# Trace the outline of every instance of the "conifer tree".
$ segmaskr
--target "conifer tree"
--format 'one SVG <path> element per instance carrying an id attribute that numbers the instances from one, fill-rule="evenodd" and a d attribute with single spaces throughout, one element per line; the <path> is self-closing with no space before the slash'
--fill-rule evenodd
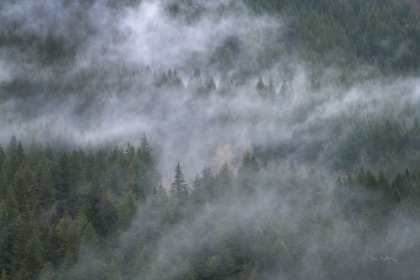
<path id="1" fill-rule="evenodd" d="M 202 177 L 201 179 L 197 173 L 195 180 L 193 182 L 193 189 L 191 195 L 191 199 L 193 203 L 196 208 L 200 208 L 205 205 L 205 203 L 209 201 L 209 194 L 207 190 L 205 188 L 202 181 Z"/>
<path id="2" fill-rule="evenodd" d="M 116 205 L 118 216 L 118 227 L 123 230 L 124 230 L 128 229 L 135 214 L 137 210 L 137 205 L 134 196 L 130 193 L 124 193 L 119 200 L 117 206 Z"/>
<path id="3" fill-rule="evenodd" d="M 275 88 L 274 83 L 271 77 L 269 77 L 268 81 L 267 90 L 266 88 L 267 92 L 267 96 L 268 98 L 273 99 L 276 97 L 276 92 Z"/>
<path id="4" fill-rule="evenodd" d="M 166 206 L 168 201 L 168 197 L 166 189 L 164 188 L 162 184 L 159 184 L 158 187 L 155 187 L 153 193 L 153 206 L 159 209 L 160 209 Z"/>
<path id="5" fill-rule="evenodd" d="M 205 82 L 205 86 L 206 90 L 210 92 L 211 91 L 216 89 L 216 85 L 214 80 L 213 77 L 209 74 L 207 74 L 206 77 Z"/>
<path id="6" fill-rule="evenodd" d="M 9 278 L 5 269 L 2 269 L 2 274 L 1 272 L 0 280 L 9 280 Z"/>
<path id="7" fill-rule="evenodd" d="M 179 161 L 176 167 L 174 179 L 171 185 L 171 193 L 172 197 L 178 205 L 186 203 L 188 199 L 189 195 L 188 185 L 184 177 L 180 163 Z"/>
<path id="8" fill-rule="evenodd" d="M 196 68 L 192 74 L 191 75 L 188 82 L 188 90 L 196 94 L 199 94 L 203 87 L 203 83 L 200 70 L 199 68 Z"/>
<path id="9" fill-rule="evenodd" d="M 21 263 L 20 272 L 19 274 L 23 275 L 22 279 L 30 279 L 38 275 L 42 268 L 45 261 L 45 251 L 43 247 L 45 243 L 43 244 L 41 240 L 41 234 L 39 230 L 38 226 L 32 226 L 31 228 L 32 232 L 26 242 L 23 254 L 20 258 Z"/>
<path id="10" fill-rule="evenodd" d="M 137 178 L 136 172 L 134 169 L 133 164 L 130 164 L 127 169 L 127 182 L 129 189 L 131 192 L 135 197 L 137 200 L 144 199 L 145 195 L 143 188 L 144 187 L 140 185 Z"/>
<path id="11" fill-rule="evenodd" d="M 266 88 L 266 86 L 263 81 L 262 77 L 259 77 L 259 79 L 256 86 L 256 89 L 261 92 L 265 90 Z"/>
<path id="12" fill-rule="evenodd" d="M 246 195 L 250 195 L 254 193 L 256 189 L 257 180 L 256 176 L 259 170 L 259 167 L 255 157 L 252 156 L 248 150 L 243 157 L 242 165 L 238 171 L 238 181 L 240 189 L 241 192 Z"/>
<path id="13" fill-rule="evenodd" d="M 7 151 L 8 155 L 11 157 L 16 154 L 18 145 L 18 143 L 17 139 L 15 135 L 13 135 L 10 141 Z"/>
<path id="14" fill-rule="evenodd" d="M 53 265 L 51 262 L 47 262 L 41 270 L 40 272 L 40 276 L 39 280 L 53 280 L 57 279 L 57 276 L 55 272 L 54 271 Z"/>
<path id="15" fill-rule="evenodd" d="M 142 186 L 145 195 L 151 195 L 154 189 L 158 182 L 159 178 L 158 172 L 154 161 L 152 155 L 152 148 L 149 143 L 145 134 L 144 133 L 141 139 L 141 144 L 137 151 L 137 157 L 140 161 L 139 180 L 141 186 Z"/>
<path id="16" fill-rule="evenodd" d="M 137 155 L 140 160 L 141 161 L 145 164 L 149 166 L 154 165 L 153 159 L 151 153 L 153 149 L 151 148 L 145 133 L 143 133 L 143 135 L 141 139 L 141 143 L 139 148 L 137 152 Z"/>
<path id="17" fill-rule="evenodd" d="M 36 183 L 34 187 L 35 191 L 35 196 L 36 196 L 41 208 L 45 209 L 51 205 L 55 201 L 56 192 L 53 187 L 53 178 L 51 172 L 50 164 L 48 159 L 43 155 L 38 162 L 35 172 L 35 181 Z"/>
<path id="18" fill-rule="evenodd" d="M 13 150 L 13 154 L 11 154 L 11 159 L 10 163 L 11 169 L 11 175 L 13 175 L 17 172 L 24 160 L 25 156 L 23 147 L 20 141 L 16 144 L 15 145 L 16 139 L 16 138 L 12 139 L 12 140 L 9 147 L 10 154 Z"/>
<path id="19" fill-rule="evenodd" d="M 225 162 L 222 166 L 218 173 L 216 177 L 216 192 L 219 197 L 228 196 L 232 193 L 234 186 L 234 177 L 233 172 L 227 163 Z"/>
<path id="20" fill-rule="evenodd" d="M 286 81 L 284 80 L 281 87 L 279 91 L 279 95 L 281 98 L 285 98 L 288 97 L 289 93 L 288 95 L 289 91 L 288 93 L 288 87 Z"/>

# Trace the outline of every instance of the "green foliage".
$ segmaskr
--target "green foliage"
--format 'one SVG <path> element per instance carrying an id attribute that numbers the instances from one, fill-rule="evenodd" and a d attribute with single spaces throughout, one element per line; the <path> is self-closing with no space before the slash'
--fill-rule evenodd
<path id="1" fill-rule="evenodd" d="M 207 202 L 211 202 L 215 200 L 217 194 L 216 192 L 215 179 L 210 168 L 206 167 L 202 170 L 202 177 L 197 176 L 193 184 L 193 190 L 191 195 L 191 199 L 197 208 L 204 206 Z"/>
<path id="2" fill-rule="evenodd" d="M 174 179 L 171 185 L 171 189 L 170 192 L 176 204 L 181 205 L 187 203 L 189 195 L 188 185 L 184 177 L 180 163 L 178 161 L 178 163 L 175 169 L 175 174 Z"/>
<path id="3" fill-rule="evenodd" d="M 275 111 L 276 120 L 292 131 L 318 123 L 297 137 L 292 133 L 263 147 L 252 147 L 253 154 L 247 151 L 240 162 L 234 157 L 215 174 L 208 165 L 196 177 L 190 190 L 179 161 L 171 184 L 161 178 L 155 158 L 160 152 L 153 149 L 145 134 L 133 144 L 76 147 L 64 139 L 43 135 L 48 142 L 43 144 L 31 138 L 29 146 L 13 135 L 6 149 L 0 148 L 0 263 L 1 279 L 397 279 L 418 279 L 420 274 L 416 261 L 420 259 L 419 230 L 416 223 L 420 218 L 420 175 L 419 171 L 420 127 L 415 103 L 394 108 L 392 102 L 399 102 L 399 88 L 395 98 L 373 116 L 369 112 L 380 100 L 351 105 L 337 118 L 312 118 L 332 114 L 337 109 L 324 106 L 351 99 L 355 84 L 374 76 L 410 75 L 418 73 L 420 65 L 420 17 L 417 1 L 305 0 L 244 0 L 254 11 L 278 16 L 283 23 L 264 34 L 247 34 L 242 38 L 231 36 L 215 41 L 210 53 L 205 56 L 207 70 L 190 64 L 182 73 L 194 68 L 185 87 L 176 69 L 134 69 L 122 62 L 108 68 L 96 67 L 71 72 L 65 85 L 49 80 L 44 84 L 27 74 L 28 69 L 14 69 L 25 74 L 15 80 L 2 82 L 6 107 L 20 99 L 41 100 L 31 106 L 31 119 L 37 110 L 44 113 L 43 101 L 62 103 L 62 97 L 77 100 L 75 111 L 84 119 L 99 107 L 110 92 L 119 100 L 147 100 L 147 106 L 135 108 L 141 110 L 154 110 L 153 103 L 175 92 L 188 99 L 180 104 L 192 107 L 208 101 L 242 100 L 240 94 L 249 95 L 250 100 Z M 21 36 L 1 29 L 0 44 L 30 50 L 29 55 L 59 76 L 53 62 L 75 54 L 62 35 L 45 34 L 45 40 L 30 38 L 23 42 Z M 187 0 L 166 1 L 168 14 L 179 20 L 194 24 L 201 21 L 201 16 L 211 12 L 217 19 L 224 13 L 242 11 L 237 1 L 221 4 L 218 11 L 207 11 L 204 5 Z M 235 108 L 228 108 L 222 118 L 222 125 L 237 121 L 251 122 L 262 117 L 251 110 L 239 115 Z M 297 77 L 293 66 L 297 60 L 305 60 L 308 77 Z M 106 1 L 112 7 L 135 6 L 139 1 Z M 395 256 L 399 263 L 376 262 L 372 256 Z M 36 96 L 37 87 L 48 90 L 47 98 Z M 5 108 L 1 125 L 13 119 Z M 307 86 L 294 93 L 294 86 L 302 80 Z M 335 186 L 329 185 L 329 172 L 337 176 Z M 253 46 L 257 40 L 260 47 L 244 49 L 245 41 Z M 223 135 L 214 135 L 222 141 L 231 141 Z M 333 90 L 322 95 L 325 88 Z M 260 132 L 258 128 L 245 133 Z M 290 114 L 280 114 L 280 108 Z M 334 70 L 330 78 L 327 70 Z"/>
<path id="4" fill-rule="evenodd" d="M 329 0 L 313 2 L 315 1 L 300 0 L 291 2 L 276 0 L 259 0 L 255 1 L 248 0 L 244 2 L 258 13 L 266 12 L 283 16 L 290 16 L 294 18 L 288 32 L 289 40 L 293 39 L 298 42 L 298 48 L 300 53 L 309 60 L 316 58 L 312 53 L 319 54 L 324 57 L 340 55 L 349 65 L 359 60 L 375 65 L 385 74 L 418 71 L 420 51 L 417 46 L 420 39 L 420 17 L 418 13 L 418 5 L 412 1 L 401 1 L 393 0 L 381 1 L 377 0 L 365 1 L 352 1 L 348 0 L 340 1 Z"/>
<path id="5" fill-rule="evenodd" d="M 130 193 L 124 193 L 119 200 L 117 205 L 118 221 L 118 227 L 123 230 L 127 230 L 128 229 L 135 214 L 137 209 L 137 205 L 135 199 L 135 197 Z"/>
<path id="6" fill-rule="evenodd" d="M 236 175 L 226 162 L 215 175 L 207 165 L 195 178 L 191 194 L 181 166 L 177 164 L 174 177 L 169 194 L 160 181 L 154 162 L 151 146 L 144 135 L 137 149 L 130 144 L 125 148 L 94 149 L 69 152 L 49 158 L 42 153 L 35 158 L 23 151 L 21 163 L 14 174 L 2 170 L 6 196 L 0 197 L 0 266 L 3 279 L 163 279 L 257 279 L 263 275 L 269 278 L 284 275 L 294 278 L 308 271 L 316 271 L 322 276 L 346 278 L 347 269 L 339 263 L 342 258 L 359 256 L 377 236 L 383 237 L 380 247 L 396 248 L 395 237 L 390 220 L 391 215 L 413 219 L 420 217 L 420 209 L 417 202 L 420 197 L 420 176 L 406 169 L 391 178 L 382 171 L 375 172 L 367 164 L 372 162 L 370 150 L 363 150 L 358 157 L 358 163 L 351 174 L 338 176 L 332 191 L 321 172 L 313 166 L 308 169 L 302 168 L 292 160 L 288 165 L 270 161 L 264 166 L 247 150 Z M 132 184 L 146 185 L 138 182 L 147 182 L 153 189 L 151 193 L 145 191 L 141 196 L 135 195 Z M 119 171 L 116 176 L 124 182 L 110 183 L 108 173 Z M 0 149 L 0 157 L 4 157 L 2 168 L 7 168 L 9 155 L 1 155 Z M 372 273 L 367 267 L 358 267 L 362 275 Z M 346 234 L 351 228 L 358 237 L 356 241 Z M 397 124 L 388 123 L 389 130 L 399 131 Z M 25 150 L 16 139 L 16 151 Z M 308 251 L 305 244 L 320 244 Z M 346 254 L 339 253 L 346 247 Z"/>

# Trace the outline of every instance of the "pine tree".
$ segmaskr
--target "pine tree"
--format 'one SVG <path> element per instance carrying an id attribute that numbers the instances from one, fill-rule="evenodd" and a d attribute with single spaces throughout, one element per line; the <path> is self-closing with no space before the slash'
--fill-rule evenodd
<path id="1" fill-rule="evenodd" d="M 124 279 L 120 270 L 121 268 L 115 260 L 112 260 L 110 264 L 106 267 L 106 271 L 104 273 L 104 279 L 111 279 L 118 280 L 122 280 Z"/>
<path id="2" fill-rule="evenodd" d="M 196 68 L 190 77 L 188 83 L 188 90 L 196 94 L 201 94 L 201 92 L 203 88 L 203 82 L 199 68 Z"/>
<path id="3" fill-rule="evenodd" d="M 34 185 L 34 178 L 33 173 L 30 167 L 25 162 L 19 169 L 14 176 L 12 181 L 13 191 L 15 193 L 19 203 L 19 208 L 21 212 L 26 206 L 27 203 L 32 206 L 32 208 L 38 205 L 38 201 L 36 200 L 35 191 L 33 187 Z"/>
<path id="4" fill-rule="evenodd" d="M 41 240 L 40 232 L 38 226 L 33 226 L 31 235 L 29 237 L 26 243 L 23 254 L 20 258 L 21 266 L 20 270 L 20 274 L 24 275 L 23 279 L 29 279 L 33 278 L 38 275 L 41 270 L 45 260 L 45 252 L 43 247 L 44 245 Z"/>
<path id="5" fill-rule="evenodd" d="M 268 81 L 268 85 L 266 91 L 267 89 L 267 97 L 271 99 L 274 99 L 276 96 L 276 92 L 275 88 L 274 83 L 271 77 L 269 77 Z"/>
<path id="6" fill-rule="evenodd" d="M 124 193 L 121 198 L 120 198 L 116 207 L 117 208 L 118 218 L 118 226 L 120 229 L 124 230 L 128 229 L 135 214 L 137 210 L 137 205 L 134 196 L 130 193 Z"/>
<path id="7" fill-rule="evenodd" d="M 7 197 L 4 203 L 0 203 L 0 265 L 0 269 L 4 269 L 8 267 L 12 261 L 14 256 L 12 250 L 18 231 L 20 225 L 21 217 L 19 210 L 19 205 L 15 193 L 10 185 L 8 190 Z M 7 269 L 10 271 L 10 268 Z"/>
<path id="8" fill-rule="evenodd" d="M 97 235 L 94 228 L 92 224 L 88 219 L 85 214 L 84 211 L 80 211 L 75 221 L 75 233 L 77 237 L 77 241 L 81 247 L 82 248 L 87 246 L 89 250 L 97 249 L 97 246 L 99 242 L 98 239 Z"/>
<path id="9" fill-rule="evenodd" d="M 205 166 L 203 170 L 202 171 L 202 177 L 201 179 L 203 187 L 206 191 L 208 194 L 208 199 L 211 201 L 215 199 L 216 198 L 215 187 L 215 180 L 212 172 L 210 168 Z"/>
<path id="10" fill-rule="evenodd" d="M 5 158 L 4 163 L 1 164 L 0 169 L 0 198 L 5 198 L 7 194 L 8 184 L 8 173 L 10 173 L 10 167 L 8 158 Z"/>
<path id="11" fill-rule="evenodd" d="M 136 199 L 139 200 L 143 199 L 145 198 L 145 194 L 142 186 L 139 184 L 136 173 L 134 169 L 133 164 L 130 164 L 127 169 L 126 174 L 127 172 L 126 178 L 127 176 L 127 183 L 130 191 L 134 194 Z"/>
<path id="12" fill-rule="evenodd" d="M 25 158 L 24 150 L 22 145 L 20 141 L 16 144 L 15 145 L 16 139 L 17 138 L 12 138 L 12 140 L 9 146 L 9 154 L 12 153 L 11 156 L 10 167 L 11 165 L 11 175 L 14 175 L 20 167 L 23 162 Z"/>
<path id="13" fill-rule="evenodd" d="M 145 195 L 151 195 L 154 189 L 158 182 L 159 178 L 158 172 L 154 161 L 152 155 L 152 149 L 149 143 L 145 134 L 144 133 L 141 139 L 141 144 L 137 151 L 137 157 L 140 163 L 139 178 L 140 185 L 142 186 Z"/>
<path id="14" fill-rule="evenodd" d="M 82 210 L 88 219 L 92 224 L 97 234 L 101 237 L 105 237 L 109 234 L 114 233 L 117 227 L 117 223 L 118 217 L 117 209 L 114 204 L 110 196 L 106 191 L 103 186 L 97 179 L 92 184 L 86 196 L 85 201 L 83 205 Z"/>
<path id="15" fill-rule="evenodd" d="M 208 74 L 207 73 L 205 83 L 205 87 L 209 92 L 216 89 L 216 85 L 212 76 Z"/>
<path id="16" fill-rule="evenodd" d="M 196 208 L 200 208 L 205 205 L 205 203 L 209 201 L 210 196 L 208 192 L 205 188 L 203 183 L 202 178 L 201 179 L 197 173 L 195 180 L 193 182 L 193 189 L 191 195 L 191 199 L 193 203 Z"/>
<path id="17" fill-rule="evenodd" d="M 154 188 L 153 195 L 153 206 L 158 209 L 162 209 L 166 206 L 168 201 L 168 197 L 166 189 L 164 188 L 162 184 L 159 184 L 159 186 Z"/>
<path id="18" fill-rule="evenodd" d="M 3 269 L 0 277 L 0 280 L 8 280 L 11 278 L 9 278 L 5 269 Z"/>
<path id="19" fill-rule="evenodd" d="M 55 238 L 57 239 L 57 243 L 58 247 L 56 249 L 60 259 L 63 260 L 67 257 L 67 262 L 69 262 L 69 255 L 71 254 L 73 263 L 75 255 L 77 255 L 78 247 L 78 239 L 76 233 L 76 229 L 74 221 L 70 217 L 67 212 L 64 212 L 63 216 L 58 222 L 55 228 Z"/>
<path id="20" fill-rule="evenodd" d="M 51 262 L 47 262 L 41 270 L 40 272 L 40 276 L 39 280 L 53 280 L 57 279 L 57 276 L 55 272 L 54 271 L 53 265 Z"/>
<path id="21" fill-rule="evenodd" d="M 143 133 L 141 140 L 140 148 L 137 151 L 137 156 L 141 162 L 142 162 L 148 166 L 150 166 L 154 165 L 153 159 L 151 153 L 153 149 L 150 146 L 145 133 Z"/>
<path id="22" fill-rule="evenodd" d="M 3 149 L 1 145 L 0 146 L 0 170 L 2 170 L 4 162 L 5 162 L 6 158 L 6 154 Z"/>
<path id="23" fill-rule="evenodd" d="M 48 159 L 43 155 L 38 162 L 35 172 L 35 195 L 39 202 L 41 208 L 45 210 L 47 208 L 53 203 L 55 199 L 56 193 L 53 187 L 53 180 L 51 172 L 50 163 Z"/>
<path id="24" fill-rule="evenodd" d="M 184 177 L 180 163 L 179 161 L 176 167 L 174 179 L 171 185 L 171 193 L 172 197 L 178 205 L 181 205 L 187 202 L 189 195 L 188 185 Z"/>
<path id="25" fill-rule="evenodd" d="M 234 177 L 233 172 L 227 163 L 225 162 L 222 166 L 217 175 L 216 178 L 217 183 L 216 184 L 216 192 L 219 197 L 228 196 L 233 192 L 234 184 Z"/>
<path id="26" fill-rule="evenodd" d="M 256 189 L 257 181 L 257 180 L 256 176 L 259 170 L 259 167 L 257 162 L 255 158 L 251 155 L 249 151 L 247 151 L 244 156 L 243 158 L 242 165 L 238 171 L 238 181 L 241 192 L 246 195 L 250 195 L 254 193 Z"/>
<path id="27" fill-rule="evenodd" d="M 17 139 L 15 135 L 13 135 L 10 141 L 7 151 L 8 155 L 11 157 L 16 154 L 18 145 Z"/>
<path id="28" fill-rule="evenodd" d="M 59 172 L 60 180 L 57 185 L 56 188 L 58 196 L 59 199 L 65 201 L 69 198 L 70 193 L 71 189 L 72 179 L 71 174 L 72 176 L 70 161 L 69 157 L 67 153 L 64 153 L 60 158 L 58 162 L 58 166 L 59 170 L 55 170 Z"/>
<path id="29" fill-rule="evenodd" d="M 284 80 L 281 87 L 279 91 L 279 95 L 281 98 L 285 98 L 288 97 L 288 87 L 286 81 Z"/>
<path id="30" fill-rule="evenodd" d="M 261 92 L 262 90 L 263 92 L 266 88 L 266 86 L 263 81 L 262 77 L 259 77 L 259 79 L 256 86 L 256 89 Z"/>

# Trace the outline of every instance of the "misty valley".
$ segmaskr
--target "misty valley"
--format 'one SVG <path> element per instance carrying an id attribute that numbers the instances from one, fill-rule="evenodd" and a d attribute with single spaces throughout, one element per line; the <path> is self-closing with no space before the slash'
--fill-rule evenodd
<path id="1" fill-rule="evenodd" d="M 294 0 L 216 0 L 59 0 L 21 1 L 5 0 L 0 3 L 0 189 L 0 279 L 353 279 L 418 279 L 420 275 L 420 94 L 420 2 L 416 0 Z"/>

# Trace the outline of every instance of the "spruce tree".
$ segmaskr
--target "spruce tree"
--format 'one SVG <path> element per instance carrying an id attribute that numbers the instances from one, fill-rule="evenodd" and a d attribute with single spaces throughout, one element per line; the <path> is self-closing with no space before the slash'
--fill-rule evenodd
<path id="1" fill-rule="evenodd" d="M 234 176 L 233 172 L 227 163 L 225 162 L 222 166 L 218 173 L 216 177 L 216 192 L 219 197 L 227 196 L 232 193 L 233 189 L 234 180 Z"/>
<path id="2" fill-rule="evenodd" d="M 250 195 L 254 193 L 256 188 L 257 180 L 256 176 L 259 170 L 259 167 L 255 157 L 252 156 L 248 150 L 244 155 L 242 165 L 238 172 L 238 179 L 239 187 L 242 193 L 246 195 Z"/>
<path id="3" fill-rule="evenodd" d="M 152 155 L 152 149 L 149 143 L 145 134 L 144 133 L 141 139 L 141 144 L 137 151 L 137 157 L 140 161 L 139 166 L 139 182 L 143 189 L 145 195 L 151 195 L 158 182 L 158 172 L 154 161 Z"/>
<path id="4" fill-rule="evenodd" d="M 186 203 L 188 199 L 189 195 L 188 185 L 184 177 L 180 163 L 179 161 L 176 167 L 174 179 L 174 180 L 171 185 L 171 195 L 178 205 Z"/>

